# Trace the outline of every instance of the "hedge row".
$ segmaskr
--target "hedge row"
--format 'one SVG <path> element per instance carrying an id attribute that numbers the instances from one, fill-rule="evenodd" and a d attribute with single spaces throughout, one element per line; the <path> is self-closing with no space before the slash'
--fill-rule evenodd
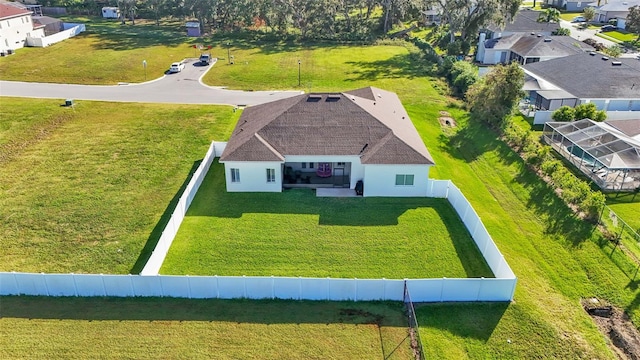
<path id="1" fill-rule="evenodd" d="M 580 179 L 568 170 L 561 161 L 556 158 L 551 152 L 551 147 L 540 143 L 532 134 L 530 130 L 519 127 L 510 122 L 504 129 L 503 134 L 505 140 L 513 146 L 520 150 L 520 153 L 528 165 L 547 176 L 551 179 L 550 183 L 555 189 L 559 189 L 559 195 L 568 205 L 576 207 L 580 212 L 584 213 L 586 219 L 593 221 L 597 221 L 601 210 L 605 204 L 606 198 L 602 192 L 592 190 L 588 182 Z"/>

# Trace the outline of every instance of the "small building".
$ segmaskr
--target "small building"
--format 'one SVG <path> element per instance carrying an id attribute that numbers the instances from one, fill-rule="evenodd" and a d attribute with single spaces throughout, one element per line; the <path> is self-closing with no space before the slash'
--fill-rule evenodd
<path id="1" fill-rule="evenodd" d="M 225 168 L 226 188 L 228 192 L 280 192 L 285 188 L 342 188 L 355 189 L 361 180 L 364 184 L 362 196 L 427 196 L 429 168 L 435 164 L 425 145 L 396 94 L 373 87 L 368 87 L 341 93 L 321 93 L 303 94 L 289 98 L 247 108 L 240 118 L 220 158 Z"/>
<path id="2" fill-rule="evenodd" d="M 116 19 L 120 18 L 120 12 L 118 7 L 103 7 L 102 10 L 102 17 L 105 18 L 109 18 Z"/>
<path id="3" fill-rule="evenodd" d="M 200 23 L 196 21 L 186 22 L 187 36 L 192 37 L 200 37 L 201 35 Z"/>
<path id="4" fill-rule="evenodd" d="M 594 122 L 590 118 L 572 122 L 547 122 L 544 127 L 543 137 L 545 142 L 587 176 L 604 191 L 631 191 L 640 188 L 640 119 L 606 121 L 602 123 Z"/>
<path id="5" fill-rule="evenodd" d="M 58 33 L 63 30 L 63 22 L 59 19 L 51 17 L 45 16 L 34 16 L 32 17 L 34 25 L 34 28 L 43 28 L 45 36 L 49 36 Z"/>
<path id="6" fill-rule="evenodd" d="M 598 22 L 604 23 L 617 18 L 626 18 L 629 13 L 629 9 L 634 6 L 640 6 L 640 0 L 613 0 L 608 2 L 596 9 L 596 16 L 594 20 Z"/>

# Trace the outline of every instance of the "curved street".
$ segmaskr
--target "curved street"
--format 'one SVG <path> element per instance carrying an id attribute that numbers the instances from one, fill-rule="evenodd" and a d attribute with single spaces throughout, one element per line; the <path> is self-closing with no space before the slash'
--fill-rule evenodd
<path id="1" fill-rule="evenodd" d="M 184 104 L 217 104 L 222 105 L 245 106 L 255 105 L 301 94 L 301 91 L 251 91 L 229 90 L 219 87 L 211 87 L 203 84 L 200 79 L 214 66 L 215 62 L 208 66 L 200 66 L 198 59 L 185 59 L 185 69 L 178 73 L 172 74 L 168 73 L 159 79 L 137 84 L 103 85 L 82 85 L 5 81 L 0 81 L 0 96 L 86 100 L 118 102 L 169 103 Z"/>

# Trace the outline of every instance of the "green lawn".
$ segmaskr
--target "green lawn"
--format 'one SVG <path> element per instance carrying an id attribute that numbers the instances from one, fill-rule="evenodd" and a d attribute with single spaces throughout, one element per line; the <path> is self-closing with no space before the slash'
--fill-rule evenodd
<path id="1" fill-rule="evenodd" d="M 161 220 L 186 180 L 206 151 L 211 140 L 225 138 L 232 130 L 236 116 L 230 107 L 124 104 L 79 101 L 73 109 L 60 107 L 61 100 L 18 99 L 2 97 L 0 109 L 0 238 L 0 271 L 100 273 L 127 273 L 140 270 L 146 258 L 137 262 L 147 241 L 151 243 L 160 236 Z"/>
<path id="2" fill-rule="evenodd" d="M 339 278 L 380 278 L 493 277 L 479 251 L 453 209 L 445 199 L 415 198 L 317 198 L 312 190 L 288 190 L 281 193 L 226 193 L 224 181 L 224 167 L 217 163 L 212 166 L 182 224 L 161 270 L 163 274 L 330 277 Z"/>
<path id="3" fill-rule="evenodd" d="M 630 33 L 623 30 L 615 30 L 617 31 L 612 31 L 604 33 L 602 34 L 617 40 L 620 42 L 634 43 L 638 39 L 638 35 L 636 34 Z"/>
<path id="4" fill-rule="evenodd" d="M 85 23 L 87 30 L 75 37 L 45 48 L 23 48 L 16 51 L 15 55 L 0 58 L 0 79 L 5 80 L 87 84 L 115 84 L 119 82 L 143 82 L 145 78 L 143 60 L 147 60 L 147 79 L 151 80 L 162 76 L 172 63 L 187 57 L 194 57 L 196 53 L 192 45 L 194 38 L 188 38 L 181 22 L 165 22 L 158 28 L 150 21 L 140 21 L 135 25 L 120 25 L 118 21 L 98 18 L 70 17 L 65 21 Z"/>
<path id="5" fill-rule="evenodd" d="M 0 359 L 87 359 L 91 358 L 166 359 L 371 359 L 379 358 L 407 360 L 411 357 L 405 317 L 400 303 L 278 301 L 218 300 L 193 300 L 162 298 L 61 298 L 5 297 L 1 299 L 0 336 Z"/>

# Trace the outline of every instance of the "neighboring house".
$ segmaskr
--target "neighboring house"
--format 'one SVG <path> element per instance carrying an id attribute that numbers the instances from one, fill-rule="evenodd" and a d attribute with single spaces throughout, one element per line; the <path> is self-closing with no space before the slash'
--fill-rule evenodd
<path id="1" fill-rule="evenodd" d="M 15 3 L 0 2 L 0 52 L 5 53 L 9 53 L 17 49 L 24 47 L 27 37 L 44 37 L 44 26 L 36 26 L 32 21 L 32 12 L 20 4 Z"/>
<path id="2" fill-rule="evenodd" d="M 476 56 L 476 60 L 485 65 L 516 62 L 522 65 L 530 63 L 544 61 L 588 51 L 594 51 L 593 47 L 567 36 L 540 36 L 534 33 L 530 34 L 519 33 L 493 39 L 484 40 L 484 34 L 480 34 L 480 39 Z"/>
<path id="3" fill-rule="evenodd" d="M 629 13 L 629 8 L 636 6 L 640 6 L 640 0 L 613 0 L 596 9 L 596 16 L 594 21 L 599 22 L 607 22 L 610 20 L 618 18 L 626 18 Z"/>
<path id="4" fill-rule="evenodd" d="M 341 93 L 318 93 L 306 94 L 251 107 L 244 110 L 220 158 L 225 167 L 226 187 L 228 192 L 280 192 L 284 188 L 302 187 L 306 188 L 341 187 L 354 189 L 358 181 L 364 181 L 363 196 L 426 196 L 429 170 L 434 163 L 425 145 L 396 94 L 373 87 L 368 87 Z"/>
<path id="5" fill-rule="evenodd" d="M 521 33 L 529 34 L 534 33 L 537 35 L 546 36 L 550 36 L 561 27 L 558 23 L 552 23 L 538 22 L 537 20 L 542 12 L 529 9 L 520 9 L 511 23 L 501 24 L 494 24 L 489 26 L 480 32 L 486 34 L 486 39 L 493 39 L 507 36 L 512 34 Z"/>
<path id="6" fill-rule="evenodd" d="M 432 9 L 428 10 L 422 11 L 423 24 L 427 26 L 435 25 L 439 25 L 441 21 L 441 10 L 439 9 Z"/>
<path id="7" fill-rule="evenodd" d="M 599 186 L 602 190 L 623 191 L 630 191 L 640 188 L 640 118 L 635 119 L 607 121 L 600 123 L 587 119 L 571 122 L 549 122 L 544 125 L 543 137 L 546 142 Z"/>
<path id="8" fill-rule="evenodd" d="M 46 16 L 31 16 L 34 24 L 34 28 L 44 28 L 44 36 L 48 36 L 56 34 L 63 30 L 63 22 L 58 19 Z"/>
<path id="9" fill-rule="evenodd" d="M 187 36 L 192 37 L 200 37 L 201 35 L 200 23 L 196 21 L 192 21 L 194 22 L 186 22 Z"/>
<path id="10" fill-rule="evenodd" d="M 599 110 L 603 110 L 609 112 L 628 111 L 640 111 L 640 61 L 633 59 L 612 59 L 594 52 L 590 52 L 554 59 L 540 63 L 531 63 L 523 66 L 526 75 L 525 90 L 530 92 L 531 103 L 539 110 L 555 110 L 564 105 L 573 106 L 583 103 L 594 103 Z"/>
<path id="11" fill-rule="evenodd" d="M 586 1 L 574 0 L 547 0 L 546 3 L 548 5 L 560 9 L 564 9 L 569 12 L 580 12 L 585 8 L 590 6 L 594 8 L 597 4 L 597 2 Z"/>

